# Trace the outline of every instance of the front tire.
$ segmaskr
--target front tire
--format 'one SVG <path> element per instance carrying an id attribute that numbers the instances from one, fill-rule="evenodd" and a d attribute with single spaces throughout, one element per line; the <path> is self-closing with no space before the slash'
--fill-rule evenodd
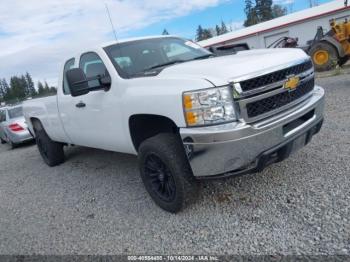
<path id="1" fill-rule="evenodd" d="M 334 69 L 338 63 L 338 53 L 335 47 L 330 44 L 326 42 L 317 42 L 310 50 L 310 55 L 313 61 L 316 71 L 320 72 Z"/>
<path id="2" fill-rule="evenodd" d="M 58 165 L 64 162 L 64 155 L 63 144 L 54 141 L 50 139 L 46 132 L 39 122 L 36 122 L 34 126 L 36 144 L 37 144 L 39 152 L 43 159 L 46 164 L 51 167 Z"/>
<path id="3" fill-rule="evenodd" d="M 142 180 L 147 191 L 158 206 L 167 211 L 172 213 L 176 213 L 181 210 L 186 201 L 191 201 L 192 198 L 197 195 L 198 184 L 194 179 L 183 147 L 180 138 L 174 134 L 162 133 L 146 140 L 140 145 L 138 157 L 139 159 L 139 166 Z"/>
<path id="4" fill-rule="evenodd" d="M 7 142 L 1 138 L 0 139 L 1 144 L 5 144 Z"/>

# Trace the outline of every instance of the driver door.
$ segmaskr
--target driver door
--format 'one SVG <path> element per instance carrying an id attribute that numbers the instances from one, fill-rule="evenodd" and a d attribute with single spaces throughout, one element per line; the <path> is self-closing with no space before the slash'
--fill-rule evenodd
<path id="1" fill-rule="evenodd" d="M 118 136 L 121 132 L 121 125 L 119 125 L 121 115 L 118 109 L 118 100 L 114 98 L 112 93 L 113 85 L 113 80 L 109 91 L 100 90 L 91 92 L 87 94 L 75 97 L 71 97 L 69 90 L 65 85 L 68 85 L 64 74 L 63 81 L 64 95 L 61 96 L 59 104 L 60 115 L 66 132 L 72 143 L 78 145 L 103 149 L 108 150 L 116 150 L 118 143 Z M 81 55 L 79 63 L 79 67 L 84 71 L 87 77 L 92 77 L 98 75 L 109 74 L 103 61 L 97 53 L 93 52 L 89 52 Z M 75 66 L 74 63 L 67 61 L 64 72 Z M 90 87 L 99 85 L 98 80 L 93 80 L 88 83 Z"/>

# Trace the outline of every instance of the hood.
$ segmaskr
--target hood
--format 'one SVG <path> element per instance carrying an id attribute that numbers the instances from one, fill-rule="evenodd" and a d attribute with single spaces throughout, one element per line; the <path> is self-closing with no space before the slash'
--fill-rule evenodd
<path id="1" fill-rule="evenodd" d="M 305 52 L 300 49 L 261 49 L 257 50 L 253 50 L 238 52 L 237 54 L 233 55 L 218 57 L 201 60 L 197 60 L 171 66 L 164 69 L 158 76 L 162 78 L 175 78 L 173 77 L 185 78 L 183 77 L 205 79 L 217 86 L 225 85 L 232 79 L 245 76 L 245 75 L 254 74 L 268 70 L 273 70 L 274 68 L 307 59 L 308 57 Z"/>

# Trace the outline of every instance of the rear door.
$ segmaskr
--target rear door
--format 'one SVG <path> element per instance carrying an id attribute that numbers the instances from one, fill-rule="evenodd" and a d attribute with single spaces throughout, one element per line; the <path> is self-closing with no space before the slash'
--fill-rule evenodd
<path id="1" fill-rule="evenodd" d="M 59 97 L 59 110 L 63 126 L 72 143 L 79 145 L 116 151 L 118 147 L 119 140 L 123 139 L 121 135 L 122 129 L 122 125 L 120 125 L 121 114 L 118 108 L 118 100 L 112 92 L 115 87 L 113 79 L 111 87 L 109 91 L 100 90 L 91 92 L 82 96 L 72 97 L 69 91 L 68 84 L 65 80 L 65 75 L 63 78 L 65 93 Z M 90 52 L 80 55 L 79 66 L 85 73 L 87 77 L 91 77 L 103 74 L 109 74 L 104 62 L 96 52 Z M 67 61 L 64 71 L 72 67 L 77 67 L 77 63 Z M 98 85 L 98 81 L 89 81 L 89 86 L 94 86 Z"/>

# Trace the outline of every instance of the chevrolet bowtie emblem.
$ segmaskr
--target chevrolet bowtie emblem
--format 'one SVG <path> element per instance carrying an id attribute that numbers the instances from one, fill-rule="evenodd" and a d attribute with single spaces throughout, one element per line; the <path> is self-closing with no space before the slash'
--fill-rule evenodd
<path id="1" fill-rule="evenodd" d="M 300 82 L 300 78 L 297 76 L 290 76 L 286 82 L 285 81 L 284 88 L 290 91 L 294 90 L 295 89 L 296 89 Z"/>

